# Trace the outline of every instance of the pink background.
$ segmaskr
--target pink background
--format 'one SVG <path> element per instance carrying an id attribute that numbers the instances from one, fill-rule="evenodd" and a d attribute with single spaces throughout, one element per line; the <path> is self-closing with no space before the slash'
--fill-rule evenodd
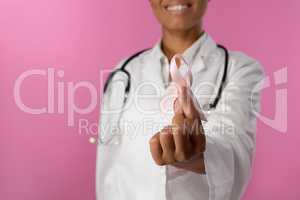
<path id="1" fill-rule="evenodd" d="M 51 66 L 57 70 L 64 70 L 64 77 L 55 81 L 75 82 L 82 80 L 91 81 L 99 91 L 100 69 L 113 67 L 122 58 L 136 51 L 150 46 L 159 39 L 160 32 L 159 27 L 151 13 L 148 1 L 144 0 L 108 1 L 93 0 L 0 0 L 0 109 L 1 129 L 0 134 L 0 199 L 15 200 L 19 199 L 70 200 L 95 199 L 94 176 L 96 147 L 88 142 L 89 134 L 78 134 L 78 126 L 67 127 L 67 114 L 52 114 L 30 115 L 20 110 L 15 103 L 13 96 L 14 82 L 20 74 L 29 69 L 46 69 Z M 241 50 L 261 61 L 268 76 L 275 71 L 288 66 L 288 83 L 279 88 L 288 88 L 288 132 L 283 134 L 260 122 L 258 126 L 257 141 L 257 152 L 252 180 L 243 200 L 264 200 L 268 199 L 279 200 L 285 199 L 292 200 L 300 199 L 299 183 L 300 175 L 300 161 L 299 157 L 300 135 L 297 126 L 300 107 L 295 104 L 300 101 L 297 91 L 296 79 L 300 71 L 296 57 L 299 52 L 299 39 L 300 1 L 296 0 L 251 0 L 211 1 L 205 23 L 206 30 L 219 42 L 234 50 Z M 36 76 L 23 83 L 22 94 L 23 101 L 27 104 L 38 107 L 47 105 L 47 83 L 45 77 Z M 270 117 L 274 115 L 274 97 L 275 85 L 263 91 L 262 113 Z M 91 100 L 86 90 L 80 90 L 76 97 L 76 103 L 84 108 Z M 86 118 L 92 123 L 97 122 L 99 105 L 88 115 L 76 115 L 75 125 L 79 118 Z"/>

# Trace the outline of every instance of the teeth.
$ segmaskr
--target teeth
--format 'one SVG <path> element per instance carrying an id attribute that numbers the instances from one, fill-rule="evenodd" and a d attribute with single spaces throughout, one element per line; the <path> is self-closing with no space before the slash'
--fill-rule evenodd
<path id="1" fill-rule="evenodd" d="M 188 5 L 184 4 L 186 5 L 177 5 L 167 6 L 166 10 L 167 9 L 169 11 L 181 11 L 188 8 Z"/>

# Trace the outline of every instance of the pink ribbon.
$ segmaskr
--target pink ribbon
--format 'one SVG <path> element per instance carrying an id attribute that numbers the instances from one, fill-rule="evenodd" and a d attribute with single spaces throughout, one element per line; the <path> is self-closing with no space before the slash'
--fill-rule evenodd
<path id="1" fill-rule="evenodd" d="M 181 54 L 175 54 L 171 60 L 170 67 L 170 73 L 172 80 L 176 85 L 177 87 L 179 86 L 182 87 L 186 87 L 190 88 L 192 84 L 192 74 L 190 69 L 187 63 Z M 173 110 L 175 111 L 177 103 L 178 92 L 178 87 L 176 93 L 176 94 L 173 95 L 176 96 L 173 100 Z"/>
<path id="2" fill-rule="evenodd" d="M 173 81 L 180 86 L 191 87 L 192 81 L 192 74 L 190 69 L 187 63 L 184 59 L 180 54 L 175 54 L 171 60 L 170 67 L 170 72 L 172 80 Z"/>
<path id="3" fill-rule="evenodd" d="M 170 74 L 173 82 L 177 85 L 177 90 L 175 95 L 174 93 L 175 98 L 173 100 L 173 109 L 175 112 L 178 96 L 178 86 L 191 88 L 192 82 L 192 74 L 191 70 L 189 66 L 181 54 L 175 54 L 171 60 L 170 67 Z M 199 104 L 197 110 L 199 111 L 201 120 L 207 121 L 207 120 L 204 114 L 201 110 Z"/>

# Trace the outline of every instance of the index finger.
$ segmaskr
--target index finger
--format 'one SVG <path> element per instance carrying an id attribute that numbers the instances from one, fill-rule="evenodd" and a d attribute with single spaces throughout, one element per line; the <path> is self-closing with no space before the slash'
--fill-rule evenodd
<path id="1" fill-rule="evenodd" d="M 198 103 L 192 92 L 189 88 L 185 87 L 181 87 L 179 88 L 178 97 L 178 105 L 181 109 L 185 117 L 189 119 L 199 118 L 200 117 L 199 112 L 200 108 Z"/>

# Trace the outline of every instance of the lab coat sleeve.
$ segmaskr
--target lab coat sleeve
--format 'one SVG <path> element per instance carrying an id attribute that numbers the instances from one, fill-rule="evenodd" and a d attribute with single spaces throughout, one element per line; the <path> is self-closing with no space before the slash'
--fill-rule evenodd
<path id="1" fill-rule="evenodd" d="M 260 64 L 242 54 L 236 53 L 232 53 L 229 66 L 227 82 L 225 88 L 223 89 L 222 96 L 216 108 L 208 117 L 208 121 L 203 125 L 206 136 L 206 150 L 204 154 L 204 159 L 206 171 L 206 175 L 209 187 L 209 200 L 239 200 L 244 191 L 250 176 L 251 167 L 255 148 L 256 117 L 254 111 L 258 112 L 260 105 L 260 93 L 259 89 L 263 78 L 263 73 Z"/>

